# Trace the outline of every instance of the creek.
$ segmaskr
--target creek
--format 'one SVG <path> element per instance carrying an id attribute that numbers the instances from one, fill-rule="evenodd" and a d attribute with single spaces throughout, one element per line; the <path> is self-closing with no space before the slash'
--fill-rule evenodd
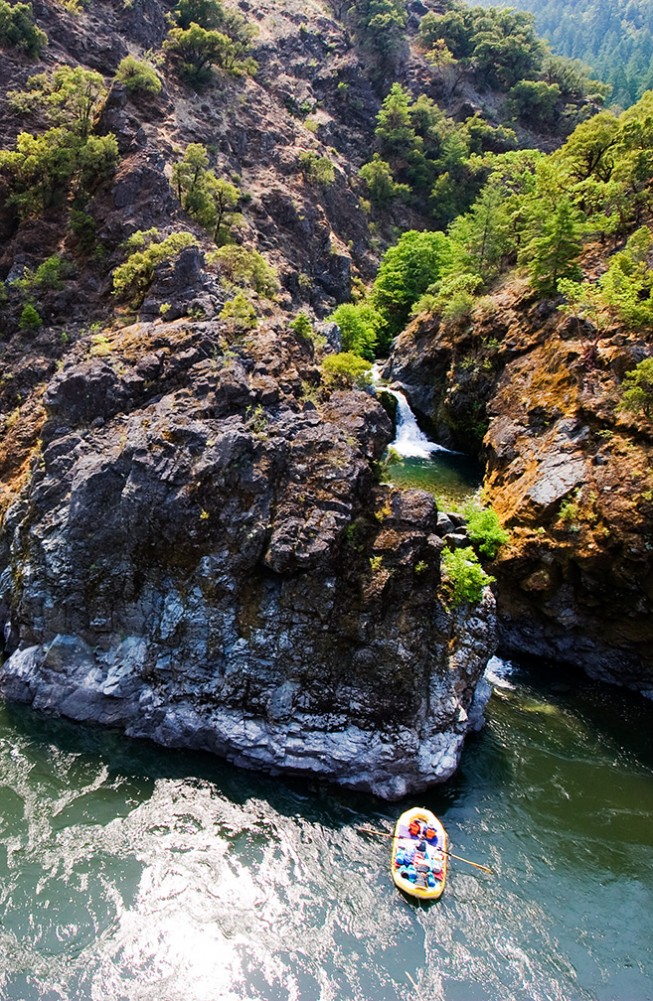
<path id="1" fill-rule="evenodd" d="M 653 703 L 581 677 L 548 674 L 494 660 L 487 728 L 469 741 L 456 777 L 420 798 L 446 824 L 454 853 L 493 866 L 493 877 L 453 860 L 443 899 L 429 906 L 411 903 L 395 890 L 388 872 L 388 842 L 360 834 L 360 825 L 389 829 L 405 804 L 388 805 L 367 796 L 245 773 L 207 756 L 164 750 L 103 731 L 42 717 L 21 706 L 0 707 L 0 792 L 2 807 L 0 854 L 0 997 L 5 1001 L 242 1001 L 396 1001 L 403 998 L 455 1001 L 641 1001 L 653 997 Z"/>

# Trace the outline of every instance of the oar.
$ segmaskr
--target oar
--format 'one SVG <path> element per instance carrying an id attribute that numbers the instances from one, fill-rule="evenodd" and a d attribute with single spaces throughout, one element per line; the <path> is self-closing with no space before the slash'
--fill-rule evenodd
<path id="1" fill-rule="evenodd" d="M 494 875 L 493 870 L 487 867 L 469 860 L 450 852 L 443 848 L 437 848 L 445 854 L 458 860 L 466 863 L 490 874 Z M 357 830 L 364 833 L 380 836 L 394 840 L 398 839 L 399 836 L 390 834 L 386 832 L 374 829 L 358 827 Z"/>

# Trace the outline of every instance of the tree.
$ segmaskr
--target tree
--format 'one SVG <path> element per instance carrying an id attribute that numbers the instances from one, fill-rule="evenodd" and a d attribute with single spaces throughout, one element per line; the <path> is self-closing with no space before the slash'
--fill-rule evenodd
<path id="1" fill-rule="evenodd" d="M 448 232 L 450 238 L 454 271 L 471 273 L 479 276 L 486 282 L 498 273 L 503 257 L 513 246 L 513 236 L 511 232 L 510 219 L 505 203 L 506 195 L 498 183 L 488 182 L 483 189 L 469 212 L 457 218 L 450 226 Z"/>
<path id="2" fill-rule="evenodd" d="M 371 303 L 384 319 L 385 325 L 383 342 L 379 345 L 382 349 L 388 347 L 391 339 L 398 334 L 407 322 L 412 305 L 440 276 L 451 255 L 449 240 L 442 232 L 422 232 L 411 230 L 402 235 L 396 245 L 387 250 L 381 262 L 371 293 Z"/>
<path id="3" fill-rule="evenodd" d="M 71 193 L 81 199 L 87 196 L 95 185 L 112 171 L 118 158 L 117 142 L 114 135 L 82 137 L 64 127 L 50 129 L 38 136 L 25 132 L 19 134 L 14 151 L 0 151 L 0 176 L 8 190 L 7 204 L 14 207 L 21 219 L 36 217 L 53 204 L 61 201 Z"/>
<path id="4" fill-rule="evenodd" d="M 237 216 L 236 208 L 242 193 L 235 185 L 216 176 L 214 172 L 208 168 L 209 161 L 208 152 L 202 144 L 191 143 L 187 148 L 182 159 L 172 167 L 172 184 L 183 207 L 200 225 L 211 232 L 216 243 L 224 242 L 228 238 L 230 226 L 234 224 Z"/>
<path id="5" fill-rule="evenodd" d="M 401 0 L 354 0 L 348 12 L 355 31 L 362 43 L 364 49 L 373 57 L 378 67 L 384 70 L 393 69 L 398 55 L 405 44 L 404 33 L 407 18 L 405 3 Z"/>
<path id="6" fill-rule="evenodd" d="M 562 197 L 554 212 L 543 220 L 540 233 L 531 240 L 523 252 L 522 260 L 527 262 L 531 282 L 538 292 L 545 294 L 555 293 L 557 289 L 557 282 L 560 278 L 575 279 L 580 277 L 580 270 L 576 262 L 581 249 L 578 216 L 568 197 Z"/>
<path id="7" fill-rule="evenodd" d="M 410 195 L 411 189 L 409 185 L 394 182 L 391 169 L 388 163 L 376 152 L 372 159 L 360 168 L 359 175 L 365 183 L 372 203 L 379 208 L 387 207 L 394 199 Z"/>
<path id="8" fill-rule="evenodd" d="M 343 352 L 352 352 L 370 361 L 374 360 L 378 338 L 384 324 L 382 316 L 371 306 L 365 303 L 349 304 L 340 305 L 328 318 L 329 322 L 337 324 L 341 331 Z"/>
<path id="9" fill-rule="evenodd" d="M 27 115 L 43 115 L 49 125 L 65 127 L 83 138 L 87 137 L 106 97 L 107 89 L 100 73 L 77 67 L 62 65 L 51 72 L 33 75 L 27 80 L 24 91 L 12 91 L 7 95 L 14 110 Z"/>
<path id="10" fill-rule="evenodd" d="M 635 413 L 641 412 L 649 419 L 653 419 L 653 357 L 648 357 L 639 363 L 635 369 L 625 374 L 621 389 L 621 399 L 617 409 Z"/>
<path id="11" fill-rule="evenodd" d="M 171 29 L 164 44 L 164 48 L 178 64 L 180 73 L 194 86 L 199 87 L 210 81 L 213 65 L 217 66 L 234 76 L 255 72 L 257 67 L 253 60 L 239 59 L 236 45 L 225 33 L 215 30 L 208 30 L 195 23 L 191 23 L 187 29 L 179 28 Z"/>
<path id="12" fill-rule="evenodd" d="M 579 124 L 556 157 L 569 171 L 572 177 L 579 181 L 593 177 L 605 182 L 610 180 L 615 164 L 614 148 L 619 139 L 619 121 L 610 111 L 604 111 Z"/>
<path id="13" fill-rule="evenodd" d="M 31 3 L 16 3 L 12 5 L 4 0 L 0 0 L 0 47 L 11 47 L 19 50 L 32 57 L 40 56 L 42 50 L 47 43 L 47 35 L 35 25 Z"/>

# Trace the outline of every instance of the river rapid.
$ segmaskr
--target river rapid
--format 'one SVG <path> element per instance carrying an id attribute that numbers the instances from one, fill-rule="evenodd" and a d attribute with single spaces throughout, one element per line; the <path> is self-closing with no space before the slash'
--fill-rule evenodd
<path id="1" fill-rule="evenodd" d="M 238 999 L 330 1001 L 419 999 L 553 1001 L 646 1001 L 653 993 L 653 703 L 585 679 L 542 675 L 494 660 L 487 727 L 468 743 L 458 775 L 420 798 L 448 827 L 452 852 L 492 866 L 493 877 L 452 859 L 445 895 L 433 905 L 412 904 L 395 889 L 388 874 L 388 841 L 361 834 L 360 825 L 389 830 L 404 804 L 389 805 L 369 797 L 242 772 L 208 756 L 166 751 L 116 735 L 39 716 L 20 706 L 0 709 L 0 874 L 0 998 L 12 1001 L 90 999 L 94 1001 L 230 1001 Z"/>

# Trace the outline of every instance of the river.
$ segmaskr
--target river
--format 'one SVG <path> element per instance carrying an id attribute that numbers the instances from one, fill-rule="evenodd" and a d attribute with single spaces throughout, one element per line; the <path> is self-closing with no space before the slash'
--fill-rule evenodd
<path id="1" fill-rule="evenodd" d="M 431 906 L 409 903 L 394 887 L 388 874 L 388 843 L 357 831 L 363 825 L 389 829 L 401 807 L 360 795 L 241 772 L 209 756 L 167 751 L 117 735 L 40 716 L 20 706 L 0 708 L 0 784 L 2 836 L 0 844 L 0 997 L 5 1001 L 119 1001 L 243 1001 L 333 1001 L 419 999 L 458 1001 L 646 1001 L 653 991 L 653 703 L 583 678 L 539 674 L 495 661 L 487 728 L 468 742 L 458 775 L 420 798 L 448 827 L 452 852 L 493 867 L 493 877 L 452 859 L 445 895 Z"/>
<path id="2" fill-rule="evenodd" d="M 0 1001 L 438 1001 L 649 1001 L 653 988 L 653 703 L 576 675 L 492 661 L 489 672 L 493 687 L 484 731 L 467 741 L 460 770 L 452 780 L 422 796 L 420 803 L 439 815 L 449 832 L 452 852 L 494 868 L 491 876 L 453 859 L 444 896 L 432 905 L 410 903 L 394 888 L 388 870 L 389 842 L 360 833 L 361 825 L 390 831 L 398 813 L 414 802 L 393 805 L 328 787 L 252 775 L 208 756 L 163 750 L 110 733 L 39 716 L 22 707 L 0 706 Z M 464 458 L 427 442 L 417 427 L 400 423 L 393 479 L 407 483 L 417 468 L 420 482 L 452 504 L 473 494 L 479 480 Z"/>

